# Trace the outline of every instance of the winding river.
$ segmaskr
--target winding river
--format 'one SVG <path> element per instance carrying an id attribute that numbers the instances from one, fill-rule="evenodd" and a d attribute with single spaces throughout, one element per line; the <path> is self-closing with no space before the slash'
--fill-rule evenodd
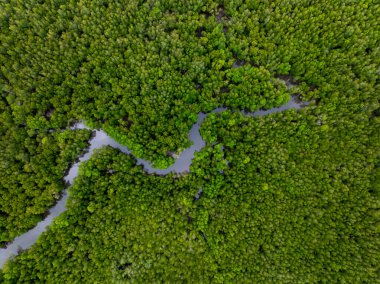
<path id="1" fill-rule="evenodd" d="M 13 255 L 17 255 L 19 251 L 28 249 L 36 242 L 38 238 L 47 228 L 56 217 L 66 210 L 66 203 L 68 196 L 67 189 L 65 189 L 60 200 L 49 211 L 49 213 L 45 219 L 37 224 L 34 228 L 14 239 L 6 248 L 0 249 L 0 267 L 3 267 L 5 261 Z M 181 173 L 188 172 L 193 158 L 196 151 L 200 151 L 206 144 L 199 132 L 200 126 L 208 114 L 203 113 L 199 113 L 197 122 L 192 127 L 189 134 L 189 139 L 193 142 L 192 146 L 181 152 L 173 165 L 165 169 L 154 169 L 149 161 L 142 159 L 137 159 L 137 165 L 143 165 L 144 170 L 148 173 L 153 173 L 161 175 L 165 175 L 169 173 Z M 101 130 L 95 130 L 95 135 L 90 142 L 90 146 L 86 154 L 81 157 L 78 162 L 73 165 L 64 179 L 68 183 L 72 184 L 75 178 L 78 174 L 79 165 L 90 158 L 94 150 L 107 145 L 118 149 L 124 153 L 131 154 L 131 151 L 126 147 L 121 145 L 114 140 Z M 299 102 L 296 97 L 291 97 L 291 100 L 286 104 L 277 108 L 273 108 L 269 110 L 261 110 L 254 112 L 241 112 L 246 116 L 262 116 L 291 109 L 299 109 L 309 104 L 308 102 Z M 83 123 L 79 123 L 72 127 L 73 130 L 87 128 Z M 219 113 L 228 109 L 220 107 L 213 110 L 211 113 Z"/>

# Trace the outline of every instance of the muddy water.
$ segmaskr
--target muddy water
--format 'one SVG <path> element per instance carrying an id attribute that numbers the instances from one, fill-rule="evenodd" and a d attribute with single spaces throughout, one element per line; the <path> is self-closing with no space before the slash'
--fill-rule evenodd
<path id="1" fill-rule="evenodd" d="M 27 232 L 18 237 L 4 249 L 0 249 L 0 267 L 2 267 L 6 260 L 13 255 L 17 255 L 19 250 L 25 250 L 29 248 L 35 243 L 42 232 L 44 232 L 54 219 L 56 217 L 66 210 L 66 202 L 68 197 L 67 188 L 63 193 L 62 198 L 57 202 L 55 206 L 50 209 L 48 216 L 35 227 Z M 200 126 L 208 114 L 199 113 L 197 122 L 192 127 L 189 134 L 189 139 L 193 142 L 192 146 L 180 153 L 174 164 L 166 169 L 157 169 L 153 167 L 149 161 L 142 159 L 137 159 L 137 164 L 142 165 L 145 171 L 151 174 L 153 173 L 161 175 L 165 175 L 169 173 L 184 173 L 189 171 L 192 160 L 196 151 L 200 151 L 206 144 L 199 132 Z M 131 154 L 131 151 L 126 147 L 119 144 L 109 136 L 103 130 L 95 130 L 95 135 L 90 142 L 90 146 L 87 153 L 79 159 L 79 161 L 72 166 L 64 179 L 68 183 L 72 184 L 75 178 L 78 174 L 79 164 L 89 159 L 94 150 L 107 145 L 118 149 L 124 153 Z M 291 109 L 299 109 L 307 105 L 307 102 L 300 102 L 293 96 L 290 101 L 286 104 L 277 108 L 273 108 L 269 110 L 261 110 L 254 112 L 241 112 L 246 116 L 262 116 Z M 73 130 L 87 128 L 83 123 L 79 123 L 72 127 Z M 216 108 L 210 113 L 218 113 L 226 110 L 226 108 Z"/>

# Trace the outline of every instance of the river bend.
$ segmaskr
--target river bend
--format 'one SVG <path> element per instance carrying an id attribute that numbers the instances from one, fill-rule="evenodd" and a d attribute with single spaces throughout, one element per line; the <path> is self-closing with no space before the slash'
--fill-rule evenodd
<path id="1" fill-rule="evenodd" d="M 0 267 L 2 267 L 8 258 L 13 255 L 17 255 L 19 251 L 29 249 L 37 240 L 42 233 L 43 233 L 56 217 L 66 210 L 66 203 L 68 196 L 68 188 L 64 190 L 60 200 L 50 209 L 46 218 L 38 223 L 34 228 L 16 238 L 5 248 L 0 249 Z M 196 152 L 201 150 L 206 144 L 200 134 L 199 130 L 202 123 L 208 114 L 202 113 L 198 113 L 198 120 L 192 127 L 189 134 L 189 139 L 194 143 L 190 147 L 181 152 L 173 165 L 165 169 L 159 169 L 152 167 L 151 162 L 143 159 L 137 159 L 137 165 L 142 165 L 145 171 L 150 174 L 166 175 L 169 173 L 181 173 L 188 172 L 193 158 Z M 110 146 L 118 149 L 124 153 L 131 154 L 131 151 L 126 147 L 118 143 L 109 136 L 102 130 L 95 130 L 95 135 L 90 141 L 90 146 L 87 151 L 70 169 L 68 173 L 63 179 L 71 185 L 78 174 L 79 165 L 84 161 L 88 160 L 92 155 L 94 150 L 106 146 Z M 296 97 L 291 97 L 290 101 L 286 104 L 279 107 L 268 110 L 261 110 L 254 112 L 241 112 L 246 116 L 262 116 L 291 109 L 299 109 L 309 104 L 308 102 L 299 102 Z M 72 130 L 87 128 L 82 122 L 71 127 Z M 218 113 L 227 110 L 227 108 L 219 107 L 209 113 Z"/>

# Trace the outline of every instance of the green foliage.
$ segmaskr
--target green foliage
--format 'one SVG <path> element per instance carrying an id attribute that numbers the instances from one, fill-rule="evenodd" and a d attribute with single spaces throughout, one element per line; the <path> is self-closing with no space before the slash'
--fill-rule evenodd
<path id="1" fill-rule="evenodd" d="M 75 120 L 85 120 L 91 127 L 101 127 L 113 137 L 130 148 L 135 156 L 149 158 L 157 167 L 165 167 L 174 161 L 168 155 L 188 146 L 188 133 L 199 111 L 207 112 L 222 104 L 232 110 L 208 116 L 200 130 L 207 144 L 195 157 L 188 175 L 162 177 L 144 174 L 131 157 L 110 148 L 100 150 L 80 168 L 80 174 L 70 192 L 68 208 L 34 246 L 6 264 L 1 275 L 6 283 L 156 283 L 377 283 L 379 266 L 379 202 L 380 92 L 378 83 L 380 63 L 378 4 L 371 0 L 357 1 L 255 1 L 133 1 L 12 1 L 2 2 L 0 12 L 0 64 L 1 112 L 0 123 L 1 241 L 7 242 L 37 222 L 63 187 L 61 180 L 64 172 L 85 146 L 89 131 L 61 131 Z M 268 109 L 287 102 L 291 94 L 299 94 L 302 99 L 313 102 L 304 110 L 283 112 L 261 117 L 244 117 L 238 110 Z M 200 187 L 203 194 L 195 198 Z"/>
<path id="2" fill-rule="evenodd" d="M 1 196 L 0 203 L 0 243 L 4 245 L 18 235 L 33 227 L 44 217 L 47 210 L 55 203 L 64 187 L 64 183 L 62 179 L 69 167 L 77 158 L 88 144 L 91 132 L 87 130 L 43 132 L 41 131 L 35 132 L 33 128 L 15 123 L 10 108 L 3 98 L 0 102 L 0 192 Z"/>
<path id="3" fill-rule="evenodd" d="M 239 34 L 234 34 L 234 25 L 239 26 L 247 17 L 232 17 L 239 6 L 227 8 L 212 2 L 207 4 L 196 1 L 185 4 L 143 3 L 131 0 L 126 7 L 123 0 L 105 4 L 101 1 L 91 1 L 71 2 L 61 6 L 49 0 L 43 3 L 29 1 L 23 2 L 5 2 L 0 16 L 2 45 L 0 52 L 2 67 L 0 74 L 0 84 L 11 96 L 13 113 L 19 121 L 26 122 L 33 129 L 64 127 L 72 120 L 84 120 L 91 126 L 101 127 L 120 142 L 131 148 L 135 155 L 154 161 L 158 160 L 157 165 L 162 166 L 172 162 L 166 154 L 186 147 L 188 143 L 187 134 L 199 111 L 209 111 L 222 104 L 235 108 L 254 110 L 278 106 L 290 96 L 284 86 L 273 83 L 274 76 L 265 65 L 257 67 L 258 57 L 253 60 L 240 54 L 234 47 L 236 40 L 241 40 Z M 247 66 L 232 68 L 235 60 L 244 60 Z M 43 116 L 53 110 L 48 120 Z"/>
<path id="4" fill-rule="evenodd" d="M 236 122 L 232 127 L 226 123 L 230 118 L 223 114 L 205 122 L 202 128 L 211 129 L 221 143 L 233 136 L 237 139 L 236 146 L 223 149 L 219 144 L 205 148 L 195 157 L 193 173 L 176 179 L 145 174 L 140 167 L 136 167 L 132 158 L 109 147 L 96 152 L 80 169 L 80 174 L 69 193 L 68 210 L 56 220 L 51 228 L 32 249 L 23 253 L 3 268 L 9 283 L 18 283 L 39 281 L 50 282 L 60 279 L 72 282 L 93 283 L 113 281 L 142 283 L 161 279 L 170 282 L 235 282 L 239 283 L 281 281 L 290 282 L 339 281 L 354 282 L 359 278 L 369 282 L 375 281 L 378 264 L 375 252 L 379 244 L 376 232 L 375 208 L 376 203 L 374 187 L 378 180 L 372 178 L 380 140 L 374 138 L 360 144 L 352 142 L 353 131 L 342 132 L 348 125 L 337 125 L 331 134 L 322 131 L 309 111 L 298 113 L 290 112 L 260 119 L 238 117 L 232 113 Z M 361 129 L 370 137 L 378 133 L 378 127 L 371 126 L 368 119 Z M 218 191 L 211 195 L 205 190 L 223 175 Z M 200 184 L 206 193 L 198 200 L 194 199 Z M 314 130 L 306 133 L 299 127 L 305 125 Z M 277 123 L 266 129 L 274 117 Z M 311 144 L 306 152 L 304 140 Z M 204 163 L 203 172 L 196 171 Z M 229 161 L 221 166 L 223 158 Z M 87 177 L 87 173 L 98 173 Z"/>

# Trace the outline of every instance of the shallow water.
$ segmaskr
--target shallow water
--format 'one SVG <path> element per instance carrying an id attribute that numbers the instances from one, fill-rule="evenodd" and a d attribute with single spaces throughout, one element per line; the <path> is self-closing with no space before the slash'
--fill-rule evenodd
<path id="1" fill-rule="evenodd" d="M 0 249 L 0 267 L 2 267 L 7 259 L 13 255 L 17 255 L 19 250 L 25 250 L 29 248 L 35 243 L 42 232 L 44 232 L 54 219 L 56 217 L 66 210 L 66 202 L 68 197 L 67 188 L 63 193 L 61 199 L 57 202 L 55 206 L 50 209 L 48 216 L 35 227 L 27 232 L 16 238 L 6 248 Z M 174 164 L 166 169 L 157 169 L 153 167 L 149 161 L 142 159 L 137 159 L 137 164 L 142 165 L 145 171 L 151 174 L 153 173 L 161 175 L 165 175 L 169 173 L 184 173 L 189 171 L 192 160 L 196 152 L 201 150 L 206 144 L 199 132 L 200 126 L 208 114 L 199 113 L 197 122 L 192 127 L 189 134 L 189 139 L 194 143 L 190 147 L 181 152 Z M 79 161 L 72 166 L 64 179 L 68 183 L 72 184 L 75 178 L 78 174 L 79 164 L 84 161 L 88 160 L 91 156 L 94 150 L 107 145 L 118 149 L 124 153 L 131 154 L 131 151 L 126 147 L 118 143 L 109 136 L 102 130 L 95 130 L 95 135 L 90 142 L 90 146 L 86 154 L 79 158 Z M 277 108 L 273 108 L 269 110 L 261 110 L 254 112 L 241 112 L 246 116 L 262 116 L 291 109 L 299 109 L 309 104 L 308 102 L 299 102 L 296 97 L 291 97 L 291 100 L 286 104 Z M 73 129 L 90 129 L 82 123 L 79 123 L 70 128 Z M 213 110 L 211 113 L 219 113 L 228 109 L 220 107 Z M 198 200 L 201 194 L 201 190 L 197 195 Z"/>

